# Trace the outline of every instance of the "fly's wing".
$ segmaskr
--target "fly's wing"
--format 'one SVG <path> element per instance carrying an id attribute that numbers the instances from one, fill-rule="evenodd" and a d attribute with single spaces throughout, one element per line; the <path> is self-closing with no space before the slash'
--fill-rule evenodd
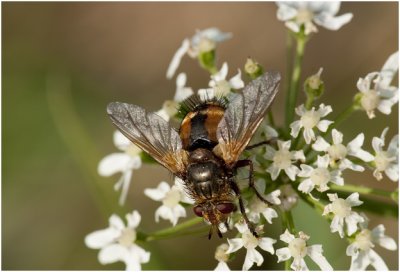
<path id="1" fill-rule="evenodd" d="M 155 113 L 151 112 L 149 113 L 139 106 L 117 102 L 112 102 L 107 107 L 107 112 L 112 122 L 121 132 L 125 136 L 136 145 L 153 157 L 157 161 L 177 176 L 181 177 L 185 171 L 185 167 L 187 163 L 187 151 L 183 150 L 181 140 L 177 132 L 162 118 Z"/>
<path id="2" fill-rule="evenodd" d="M 219 124 L 217 130 L 218 145 L 213 149 L 214 153 L 223 158 L 229 167 L 233 167 L 238 160 L 240 155 L 248 144 L 256 130 L 262 121 L 269 106 L 277 93 L 281 75 L 277 72 L 267 72 L 247 85 L 240 94 L 239 94 L 230 101 L 222 119 Z"/>

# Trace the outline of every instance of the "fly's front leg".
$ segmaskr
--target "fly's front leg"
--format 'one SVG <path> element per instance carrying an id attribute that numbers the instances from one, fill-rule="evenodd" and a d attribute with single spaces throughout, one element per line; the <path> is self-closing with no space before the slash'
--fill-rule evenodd
<path id="1" fill-rule="evenodd" d="M 244 149 L 246 150 L 250 150 L 258 147 L 264 145 L 270 145 L 276 143 L 277 139 L 278 138 L 271 138 L 271 139 L 260 142 L 256 144 L 250 145 L 249 145 Z"/>
<path id="2" fill-rule="evenodd" d="M 257 238 L 259 237 L 253 225 L 248 218 L 246 213 L 245 210 L 239 187 L 237 185 L 232 179 L 230 182 L 233 190 L 238 197 L 239 199 L 239 207 L 243 217 L 250 231 L 253 235 L 253 236 Z"/>
<path id="3" fill-rule="evenodd" d="M 253 189 L 256 195 L 260 200 L 269 205 L 274 205 L 271 203 L 262 196 L 255 187 L 253 176 L 254 169 L 253 168 L 253 162 L 250 160 L 240 160 L 236 163 L 235 168 L 236 169 L 243 167 L 249 166 L 249 187 Z"/>

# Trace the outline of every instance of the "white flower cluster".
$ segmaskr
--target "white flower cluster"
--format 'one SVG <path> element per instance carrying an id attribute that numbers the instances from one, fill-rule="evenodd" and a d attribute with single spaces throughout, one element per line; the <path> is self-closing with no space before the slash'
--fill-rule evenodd
<path id="1" fill-rule="evenodd" d="M 345 199 L 338 196 L 332 187 L 346 186 L 343 172 L 349 170 L 361 172 L 367 168 L 372 169 L 372 175 L 378 180 L 383 179 L 383 172 L 392 181 L 399 180 L 398 135 L 394 136 L 385 148 L 385 138 L 389 128 L 384 129 L 380 137 L 372 138 L 372 152 L 363 149 L 365 137 L 362 132 L 350 141 L 344 141 L 344 134 L 335 128 L 336 122 L 324 119 L 334 111 L 330 105 L 321 104 L 316 107 L 305 103 L 294 109 L 299 118 L 290 124 L 290 130 L 285 133 L 263 124 L 263 137 L 273 142 L 261 148 L 253 160 L 267 178 L 258 178 L 255 183 L 256 189 L 269 204 L 252 194 L 244 195 L 245 211 L 251 223 L 255 225 L 258 237 L 254 236 L 246 224 L 234 214 L 227 223 L 238 232 L 235 238 L 228 239 L 216 249 L 215 258 L 218 262 L 216 270 L 229 270 L 228 263 L 237 250 L 246 249 L 242 270 L 248 270 L 255 265 L 260 266 L 264 263 L 263 251 L 276 256 L 277 263 L 286 261 L 291 269 L 300 271 L 309 270 L 304 259 L 309 258 L 322 270 L 332 272 L 333 268 L 323 255 L 322 244 L 308 245 L 309 236 L 304 233 L 286 229 L 279 239 L 288 245 L 275 250 L 276 239 L 264 236 L 264 224 L 271 224 L 278 215 L 277 211 L 290 212 L 301 196 L 321 204 L 321 214 L 330 221 L 330 231 L 351 241 L 345 253 L 352 258 L 350 270 L 365 270 L 370 264 L 377 270 L 388 270 L 386 264 L 374 249 L 377 244 L 389 250 L 397 250 L 396 242 L 384 234 L 385 227 L 381 224 L 371 230 L 367 229 L 368 217 L 352 209 L 363 207 L 359 192 L 350 193 Z M 85 242 L 89 248 L 99 249 L 98 262 L 105 264 L 120 261 L 125 262 L 127 270 L 141 270 L 141 265 L 150 261 L 150 253 L 139 246 L 137 227 L 142 219 L 136 210 L 126 216 L 127 226 L 117 214 L 110 217 L 108 228 L 86 235 Z M 353 15 L 349 13 L 337 16 L 340 6 L 339 2 L 285 2 L 277 2 L 278 8 L 277 16 L 293 32 L 308 35 L 317 31 L 317 25 L 336 31 L 350 21 Z M 359 80 L 356 85 L 361 93 L 356 96 L 355 102 L 359 108 L 365 110 L 369 118 L 374 118 L 376 109 L 385 114 L 390 114 L 392 106 L 398 102 L 398 88 L 390 85 L 398 69 L 398 53 L 394 53 L 386 62 L 380 72 L 374 72 Z M 141 150 L 129 141 L 119 132 L 114 132 L 114 144 L 122 152 L 109 154 L 99 163 L 98 170 L 100 175 L 107 177 L 119 172 L 123 174 L 115 186 L 115 190 L 121 190 L 120 205 L 126 200 L 133 171 L 141 168 L 143 155 Z M 167 220 L 174 226 L 178 224 L 179 219 L 187 217 L 185 204 L 193 204 L 193 200 L 185 192 L 182 180 L 176 178 L 173 186 L 163 181 L 155 188 L 146 188 L 144 194 L 153 200 L 161 202 L 154 215 L 155 221 Z M 168 66 L 167 79 L 173 77 L 184 54 L 196 59 L 203 54 L 215 51 L 217 44 L 232 37 L 231 33 L 225 33 L 216 28 L 210 28 L 196 33 L 192 38 L 185 39 Z M 244 88 L 241 69 L 228 80 L 228 65 L 225 61 L 220 69 L 211 74 L 208 86 L 197 91 L 201 99 L 224 96 L 229 98 L 230 92 Z M 195 93 L 192 88 L 187 86 L 187 75 L 181 72 L 176 78 L 176 90 L 173 99 L 165 101 L 157 114 L 168 121 L 177 116 L 179 103 Z M 322 67 L 314 77 L 320 83 Z M 226 232 L 226 226 L 219 226 L 222 232 Z M 238 184 L 241 190 L 243 185 L 238 180 Z"/>

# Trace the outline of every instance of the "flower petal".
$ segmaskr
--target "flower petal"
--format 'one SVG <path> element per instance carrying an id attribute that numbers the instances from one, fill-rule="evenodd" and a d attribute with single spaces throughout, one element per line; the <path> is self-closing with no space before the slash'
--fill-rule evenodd
<path id="1" fill-rule="evenodd" d="M 119 244 L 111 244 L 101 249 L 98 255 L 99 262 L 104 265 L 104 264 L 108 264 L 113 263 L 119 261 L 124 261 L 127 255 L 129 254 L 127 248 Z"/>
<path id="2" fill-rule="evenodd" d="M 232 89 L 240 89 L 244 87 L 244 83 L 241 78 L 241 73 L 240 69 L 238 69 L 238 73 L 233 77 L 229 80 L 229 83 Z"/>
<path id="3" fill-rule="evenodd" d="M 276 251 L 276 256 L 278 257 L 278 261 L 277 261 L 278 263 L 284 261 L 285 261 L 291 258 L 292 257 L 290 253 L 290 251 L 288 247 L 283 247 L 285 248 L 281 248 L 277 250 Z"/>
<path id="4" fill-rule="evenodd" d="M 347 227 L 347 232 L 348 236 L 350 236 L 356 232 L 358 228 L 358 223 L 365 221 L 364 220 L 364 218 L 359 215 L 359 214 L 355 212 L 351 212 L 350 215 L 346 216 L 345 219 Z"/>
<path id="5" fill-rule="evenodd" d="M 324 12 L 314 17 L 315 24 L 316 23 L 330 30 L 334 30 L 334 31 L 339 29 L 344 25 L 350 22 L 353 17 L 353 13 L 348 13 L 338 16 L 335 17 L 330 14 Z"/>
<path id="6" fill-rule="evenodd" d="M 365 251 L 358 251 L 360 252 L 356 255 L 352 256 L 351 261 L 350 271 L 365 271 L 370 262 L 368 254 L 367 254 L 369 250 Z"/>
<path id="7" fill-rule="evenodd" d="M 118 172 L 123 172 L 129 170 L 128 167 L 131 157 L 125 153 L 113 153 L 109 155 L 108 155 L 101 160 L 98 166 L 98 173 L 102 176 L 110 176 Z"/>
<path id="8" fill-rule="evenodd" d="M 297 120 L 299 121 L 295 121 L 291 124 L 290 125 L 291 130 L 290 135 L 295 138 L 299 136 L 298 135 L 302 126 L 301 123 L 301 121 Z"/>
<path id="9" fill-rule="evenodd" d="M 329 126 L 329 125 L 333 123 L 333 121 L 325 120 L 320 120 L 322 121 L 318 122 L 317 127 L 320 131 L 325 132 L 326 132 Z"/>
<path id="10" fill-rule="evenodd" d="M 141 220 L 141 216 L 138 211 L 134 210 L 133 212 L 126 215 L 126 217 L 128 224 L 127 224 L 129 228 L 135 229 L 140 224 Z"/>
<path id="11" fill-rule="evenodd" d="M 319 151 L 319 152 L 323 151 L 327 151 L 330 146 L 330 144 L 324 140 L 321 136 L 318 136 L 316 140 L 312 146 L 312 147 L 315 151 Z"/>
<path id="12" fill-rule="evenodd" d="M 264 237 L 259 240 L 259 247 L 263 249 L 263 250 L 268 252 L 272 254 L 274 254 L 274 250 L 273 245 L 274 244 L 277 242 L 276 240 L 268 237 Z"/>
<path id="13" fill-rule="evenodd" d="M 295 236 L 294 235 L 290 233 L 288 229 L 286 229 L 284 233 L 280 235 L 280 240 L 284 242 L 289 244 L 291 241 L 295 239 Z"/>
<path id="14" fill-rule="evenodd" d="M 180 48 L 177 50 L 172 59 L 167 70 L 167 71 L 166 75 L 167 79 L 171 79 L 175 73 L 177 69 L 178 68 L 182 58 L 188 51 L 190 46 L 190 42 L 189 39 L 184 39 Z"/>
<path id="15" fill-rule="evenodd" d="M 253 263 L 256 263 L 258 267 L 259 266 L 263 263 L 264 260 L 262 256 L 258 251 L 253 248 L 248 248 L 243 266 L 243 270 L 249 270 L 253 265 Z"/>
<path id="16" fill-rule="evenodd" d="M 120 233 L 118 230 L 111 228 L 106 228 L 106 229 L 95 231 L 85 236 L 85 245 L 90 248 L 95 249 L 99 249 L 111 243 L 118 237 Z"/>
<path id="17" fill-rule="evenodd" d="M 333 129 L 332 132 L 332 139 L 334 144 L 341 144 L 343 141 L 343 134 L 337 130 L 335 129 Z"/>
<path id="18" fill-rule="evenodd" d="M 379 84 L 382 86 L 389 86 L 399 67 L 398 59 L 399 57 L 399 52 L 396 52 L 389 56 L 389 57 L 383 66 L 380 73 L 381 77 Z"/>
<path id="19" fill-rule="evenodd" d="M 359 193 L 355 192 L 356 193 L 352 193 L 351 195 L 346 198 L 346 202 L 350 204 L 353 208 L 353 206 L 358 206 L 362 204 L 363 204 L 363 202 L 359 200 Z"/>
<path id="20" fill-rule="evenodd" d="M 368 251 L 368 256 L 372 266 L 374 267 L 376 271 L 387 271 L 389 270 L 383 259 L 374 251 L 374 250 L 370 249 Z"/>
<path id="21" fill-rule="evenodd" d="M 228 267 L 226 262 L 219 261 L 217 267 L 213 270 L 216 271 L 230 271 L 229 267 Z"/>
<path id="22" fill-rule="evenodd" d="M 153 189 L 148 188 L 144 190 L 145 195 L 152 199 L 156 201 L 160 201 L 165 197 L 167 192 L 169 192 L 171 188 L 167 182 L 163 181 L 161 181 L 157 188 Z"/>
<path id="23" fill-rule="evenodd" d="M 323 253 L 322 246 L 323 245 L 313 245 L 308 247 L 307 248 L 307 253 L 314 262 L 320 267 L 322 271 L 333 271 L 333 269 L 326 259 L 322 254 Z"/>
<path id="24" fill-rule="evenodd" d="M 235 252 L 244 246 L 243 239 L 239 238 L 235 238 L 233 239 L 227 239 L 229 246 L 228 251 L 227 249 L 226 254 L 229 254 Z"/>

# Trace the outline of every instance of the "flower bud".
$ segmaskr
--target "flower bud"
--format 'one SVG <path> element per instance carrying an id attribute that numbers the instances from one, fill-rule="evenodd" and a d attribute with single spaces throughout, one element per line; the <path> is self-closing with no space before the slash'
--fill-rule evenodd
<path id="1" fill-rule="evenodd" d="M 320 68 L 318 72 L 315 74 L 307 78 L 304 85 L 304 89 L 308 97 L 312 97 L 314 100 L 318 98 L 323 94 L 324 90 L 324 83 L 321 79 L 321 74 L 324 68 Z"/>
<path id="2" fill-rule="evenodd" d="M 215 53 L 216 43 L 213 41 L 209 39 L 205 38 L 202 38 L 198 46 L 198 59 L 200 66 L 209 71 L 211 71 L 215 70 Z"/>
<path id="3" fill-rule="evenodd" d="M 263 73 L 263 68 L 261 65 L 251 58 L 247 58 L 247 60 L 244 66 L 244 70 L 247 75 L 251 78 L 254 79 L 262 75 Z"/>

